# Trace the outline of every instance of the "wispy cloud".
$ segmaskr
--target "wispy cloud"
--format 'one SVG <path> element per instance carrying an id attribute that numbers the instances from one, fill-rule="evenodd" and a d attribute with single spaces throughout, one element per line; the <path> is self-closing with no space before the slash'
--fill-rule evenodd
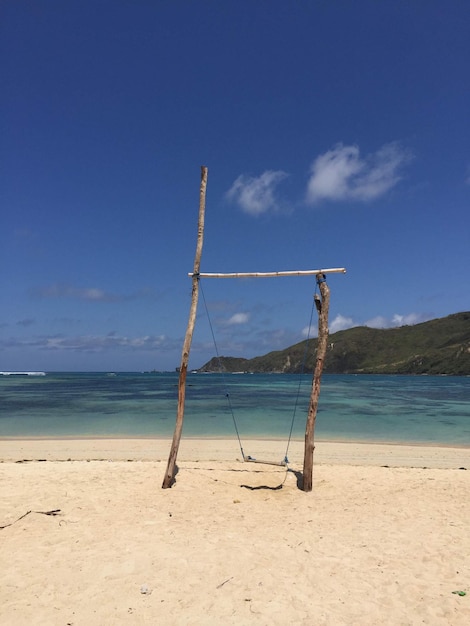
<path id="1" fill-rule="evenodd" d="M 390 318 L 378 315 L 366 321 L 364 325 L 371 328 L 387 328 L 398 327 L 408 325 L 413 325 L 434 319 L 435 315 L 427 313 L 418 313 L 412 312 L 407 314 L 395 314 Z"/>
<path id="2" fill-rule="evenodd" d="M 19 241 L 30 242 L 38 237 L 37 232 L 32 230 L 28 228 L 20 228 L 14 230 L 13 233 L 15 240 Z"/>
<path id="3" fill-rule="evenodd" d="M 33 295 L 42 298 L 69 298 L 83 301 L 108 303 L 117 302 L 121 302 L 155 295 L 152 289 L 143 289 L 130 294 L 120 294 L 111 292 L 95 287 L 81 288 L 70 285 L 62 284 L 54 284 L 44 287 L 39 287 L 33 291 Z"/>
<path id="4" fill-rule="evenodd" d="M 163 335 L 148 335 L 137 337 L 120 336 L 114 333 L 110 333 L 104 336 L 92 335 L 84 335 L 72 337 L 59 335 L 35 337 L 26 339 L 17 339 L 13 338 L 0 342 L 0 348 L 19 348 L 32 347 L 40 350 L 78 352 L 104 352 L 118 349 L 133 351 L 159 351 L 172 350 L 180 347 L 180 341 L 176 342 Z"/>
<path id="5" fill-rule="evenodd" d="M 19 326 L 28 327 L 34 324 L 35 323 L 35 319 L 31 318 L 25 318 L 20 320 L 19 320 L 15 323 Z"/>
<path id="6" fill-rule="evenodd" d="M 263 329 L 257 332 L 255 340 L 256 344 L 259 348 L 258 354 L 260 354 L 267 349 L 269 350 L 282 349 L 298 341 L 298 335 L 295 333 L 289 332 L 284 329 L 281 328 L 277 329 Z M 247 347 L 252 349 L 249 343 Z"/>
<path id="7" fill-rule="evenodd" d="M 84 301 L 99 302 L 114 302 L 122 300 L 122 296 L 95 287 L 87 288 L 80 288 L 69 285 L 59 284 L 54 284 L 47 286 L 38 288 L 34 290 L 34 295 L 43 298 L 70 298 Z"/>
<path id="8" fill-rule="evenodd" d="M 330 150 L 316 158 L 311 167 L 311 173 L 308 185 L 306 199 L 309 204 L 314 204 L 324 200 L 336 201 L 351 200 L 368 201 L 383 195 L 399 182 L 401 178 L 399 173 L 402 167 L 411 160 L 411 152 L 401 147 L 396 141 L 383 146 L 376 152 L 362 159 L 358 147 L 354 145 L 345 145 L 340 143 Z"/>
<path id="9" fill-rule="evenodd" d="M 284 329 L 262 329 L 246 333 L 240 332 L 237 328 L 237 332 L 232 334 L 225 334 L 219 338 L 218 345 L 219 350 L 228 355 L 250 358 L 264 354 L 268 351 L 279 349 L 283 349 L 299 340 L 298 334 L 289 332 Z M 213 349 L 213 346 L 208 346 L 209 350 Z"/>
<path id="10" fill-rule="evenodd" d="M 416 313 L 412 312 L 407 314 L 395 314 L 390 318 L 379 315 L 369 319 L 362 324 L 350 317 L 339 314 L 329 323 L 329 333 L 333 333 L 362 325 L 370 328 L 383 329 L 403 326 L 406 325 L 413 325 L 427 321 L 435 318 L 434 314 L 422 313 Z M 316 337 L 318 333 L 316 325 L 310 327 L 306 326 L 302 331 L 302 336 Z"/>
<path id="11" fill-rule="evenodd" d="M 273 171 L 269 170 L 257 177 L 251 177 L 244 175 L 240 175 L 235 181 L 226 196 L 230 201 L 234 202 L 246 213 L 254 216 L 258 216 L 264 213 L 280 210 L 281 203 L 277 195 L 277 186 L 289 175 L 283 171 Z"/>

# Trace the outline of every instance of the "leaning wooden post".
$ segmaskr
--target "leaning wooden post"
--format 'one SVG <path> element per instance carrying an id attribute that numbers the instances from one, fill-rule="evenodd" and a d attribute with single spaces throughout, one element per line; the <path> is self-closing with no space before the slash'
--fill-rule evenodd
<path id="1" fill-rule="evenodd" d="M 177 418 L 165 476 L 162 485 L 164 489 L 171 487 L 174 481 L 176 461 L 183 427 L 187 371 L 192 338 L 195 324 L 197 309 L 199 290 L 199 277 L 200 261 L 202 252 L 204 231 L 205 201 L 208 169 L 202 165 L 201 172 L 199 214 L 197 243 L 192 278 L 192 297 L 189 318 L 184 342 L 182 352 L 181 363 L 179 373 Z"/>
<path id="2" fill-rule="evenodd" d="M 321 298 L 315 295 L 318 314 L 318 337 L 316 363 L 313 377 L 311 394 L 306 425 L 303 473 L 303 483 L 302 487 L 305 492 L 311 492 L 313 483 L 313 467 L 314 439 L 314 430 L 320 391 L 321 379 L 327 348 L 328 332 L 328 318 L 330 294 L 329 289 L 326 283 L 326 275 L 320 272 L 317 277 Z"/>

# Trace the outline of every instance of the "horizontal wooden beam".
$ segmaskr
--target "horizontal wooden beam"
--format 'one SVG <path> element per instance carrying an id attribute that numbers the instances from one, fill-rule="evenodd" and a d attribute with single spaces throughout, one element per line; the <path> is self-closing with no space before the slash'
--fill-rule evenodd
<path id="1" fill-rule="evenodd" d="M 200 273 L 197 275 L 201 278 L 257 278 L 293 276 L 307 276 L 316 275 L 320 273 L 326 274 L 335 273 L 346 273 L 346 268 L 330 268 L 328 269 L 319 269 L 299 271 L 260 272 L 222 273 Z M 195 277 L 195 273 L 188 273 L 188 276 Z"/>

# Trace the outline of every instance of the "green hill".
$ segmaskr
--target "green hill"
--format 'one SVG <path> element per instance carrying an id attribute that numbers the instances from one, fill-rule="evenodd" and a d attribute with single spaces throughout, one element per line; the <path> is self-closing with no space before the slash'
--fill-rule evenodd
<path id="1" fill-rule="evenodd" d="M 329 335 L 328 349 L 324 369 L 325 373 L 427 374 L 470 375 L 470 312 L 463 312 L 415 325 L 386 329 L 375 329 L 367 327 L 356 327 Z M 265 355 L 249 359 L 230 357 L 213 358 L 197 371 L 203 372 L 216 372 L 222 370 L 229 372 L 297 373 L 301 370 L 305 352 L 306 340 L 282 350 L 271 352 Z M 304 372 L 313 372 L 317 340 L 313 339 L 309 343 L 309 348 Z"/>

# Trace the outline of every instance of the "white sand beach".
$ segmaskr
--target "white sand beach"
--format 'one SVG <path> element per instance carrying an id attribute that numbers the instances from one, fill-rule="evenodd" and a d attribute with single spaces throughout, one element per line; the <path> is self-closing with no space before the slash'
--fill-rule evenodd
<path id="1" fill-rule="evenodd" d="M 169 440 L 89 440 L 5 440 L 0 442 L 2 581 L 0 589 L 0 623 L 17 626 L 35 624 L 80 626 L 126 624 L 200 625 L 289 624 L 316 625 L 468 625 L 470 618 L 470 449 L 462 448 L 317 442 L 312 493 L 303 493 L 297 484 L 303 453 L 303 442 L 292 443 L 289 472 L 281 467 L 239 462 L 240 453 L 233 441 L 182 439 L 175 485 L 170 489 L 161 489 L 170 444 Z M 245 452 L 260 458 L 279 460 L 283 455 L 279 442 L 248 441 Z"/>

